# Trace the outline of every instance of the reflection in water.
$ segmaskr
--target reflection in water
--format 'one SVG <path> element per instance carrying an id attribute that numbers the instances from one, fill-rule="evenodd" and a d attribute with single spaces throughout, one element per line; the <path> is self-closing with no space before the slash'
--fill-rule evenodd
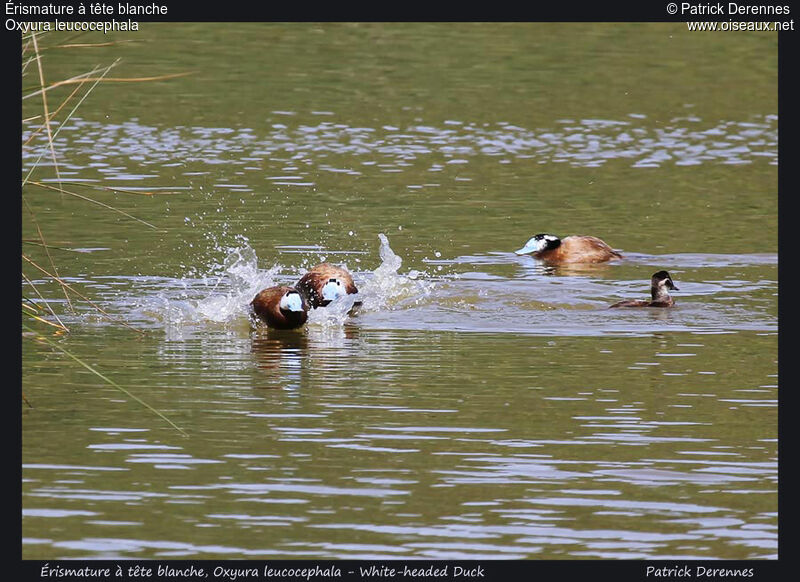
<path id="1" fill-rule="evenodd" d="M 309 328 L 305 330 L 278 330 L 259 328 L 253 332 L 251 340 L 251 350 L 258 368 L 264 371 L 271 380 L 270 387 L 282 387 L 286 389 L 298 389 L 304 384 L 303 377 L 311 372 L 323 378 L 327 375 L 335 379 L 329 383 L 335 386 L 343 370 L 347 369 L 358 356 L 360 345 L 358 341 L 358 327 L 351 325 L 346 325 L 341 327 L 331 328 Z M 323 386 L 327 384 L 323 379 Z"/>
<path id="2" fill-rule="evenodd" d="M 293 330 L 270 330 L 259 334 L 253 338 L 251 349 L 256 358 L 258 368 L 273 373 L 279 385 L 288 390 L 299 389 L 303 365 L 308 344 L 307 334 Z"/>
<path id="3" fill-rule="evenodd" d="M 524 278 L 528 278 L 539 275 L 558 276 L 577 276 L 581 275 L 588 276 L 596 275 L 601 276 L 610 272 L 612 265 L 608 263 L 574 263 L 550 264 L 536 259 L 530 255 L 520 256 L 520 272 Z"/>

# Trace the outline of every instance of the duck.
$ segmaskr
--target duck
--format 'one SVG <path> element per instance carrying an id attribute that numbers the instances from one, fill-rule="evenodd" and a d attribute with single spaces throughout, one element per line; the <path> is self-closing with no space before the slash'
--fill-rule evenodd
<path id="1" fill-rule="evenodd" d="M 250 303 L 254 315 L 270 327 L 277 329 L 297 329 L 307 322 L 309 305 L 305 297 L 298 289 L 288 286 L 273 286 L 260 291 Z"/>
<path id="2" fill-rule="evenodd" d="M 524 247 L 514 252 L 518 255 L 531 254 L 536 258 L 549 263 L 596 263 L 623 258 L 621 254 L 613 249 L 602 240 L 594 236 L 578 235 L 567 236 L 562 240 L 557 235 L 541 233 L 534 236 L 528 240 Z"/>
<path id="3" fill-rule="evenodd" d="M 667 271 L 663 270 L 653 274 L 651 278 L 651 300 L 631 300 L 621 301 L 610 306 L 610 308 L 625 307 L 670 307 L 674 305 L 675 301 L 669 294 L 668 290 L 679 290 L 674 284 L 670 275 Z"/>
<path id="4" fill-rule="evenodd" d="M 358 290 L 351 275 L 345 268 L 326 263 L 322 263 L 313 267 L 296 283 L 295 287 L 304 297 L 311 308 L 325 307 L 339 297 L 349 294 L 356 294 Z"/>

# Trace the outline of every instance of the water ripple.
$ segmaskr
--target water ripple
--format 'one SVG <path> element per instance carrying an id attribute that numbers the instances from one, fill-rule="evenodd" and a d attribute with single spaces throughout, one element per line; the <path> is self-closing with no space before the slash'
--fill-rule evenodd
<path id="1" fill-rule="evenodd" d="M 70 162 L 70 158 L 87 157 L 93 160 L 92 169 L 106 180 L 140 181 L 156 175 L 130 173 L 125 169 L 110 164 L 120 159 L 134 159 L 142 166 L 199 163 L 209 165 L 223 164 L 256 168 L 275 156 L 290 155 L 293 161 L 312 165 L 307 171 L 272 175 L 265 178 L 276 184 L 314 186 L 313 176 L 318 171 L 362 175 L 362 171 L 334 166 L 324 161 L 329 154 L 368 158 L 379 171 L 401 172 L 422 157 L 441 156 L 449 163 L 468 164 L 472 156 L 490 156 L 506 162 L 508 158 L 530 158 L 541 164 L 566 163 L 573 166 L 598 167 L 612 160 L 622 160 L 637 168 L 658 167 L 668 164 L 683 166 L 708 163 L 749 164 L 764 160 L 773 165 L 777 165 L 777 115 L 760 115 L 748 120 L 726 120 L 710 125 L 695 117 L 678 117 L 654 128 L 646 119 L 634 118 L 623 120 L 561 120 L 553 128 L 524 128 L 501 122 L 494 124 L 465 123 L 443 127 L 414 125 L 401 129 L 390 127 L 352 127 L 326 120 L 314 125 L 273 124 L 271 132 L 259 136 L 249 128 L 172 127 L 166 128 L 142 125 L 135 119 L 119 124 L 106 124 L 80 119 L 72 119 L 55 140 L 56 149 L 64 159 L 62 174 L 87 168 Z M 23 151 L 23 164 L 26 168 L 36 160 L 47 146 L 44 137 L 38 136 L 35 146 Z M 243 191 L 251 189 L 247 184 L 219 184 L 226 188 Z M 23 130 L 24 141 L 36 128 L 32 125 Z"/>

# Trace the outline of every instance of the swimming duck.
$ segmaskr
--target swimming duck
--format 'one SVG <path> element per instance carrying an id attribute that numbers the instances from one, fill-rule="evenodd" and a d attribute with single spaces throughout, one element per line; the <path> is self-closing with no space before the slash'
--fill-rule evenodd
<path id="1" fill-rule="evenodd" d="M 321 263 L 309 270 L 298 282 L 295 287 L 299 292 L 303 294 L 311 308 L 324 307 L 337 298 L 349 294 L 353 294 L 358 292 L 351 275 L 346 269 L 327 263 Z"/>
<path id="2" fill-rule="evenodd" d="M 514 252 L 519 255 L 531 254 L 536 258 L 549 263 L 595 263 L 622 258 L 621 254 L 615 251 L 601 239 L 593 236 L 572 235 L 563 239 L 551 234 L 538 234 L 533 237 L 520 249 Z"/>
<path id="3" fill-rule="evenodd" d="M 292 329 L 300 327 L 306 322 L 308 315 L 308 303 L 303 295 L 295 288 L 287 286 L 273 286 L 260 291 L 254 298 L 251 303 L 254 314 L 270 327 L 278 329 Z"/>
<path id="4" fill-rule="evenodd" d="M 654 274 L 651 278 L 651 300 L 629 300 L 616 303 L 610 306 L 611 308 L 620 307 L 670 307 L 674 305 L 674 299 L 669 295 L 668 290 L 679 290 L 674 284 L 671 277 L 667 271 L 662 270 Z"/>

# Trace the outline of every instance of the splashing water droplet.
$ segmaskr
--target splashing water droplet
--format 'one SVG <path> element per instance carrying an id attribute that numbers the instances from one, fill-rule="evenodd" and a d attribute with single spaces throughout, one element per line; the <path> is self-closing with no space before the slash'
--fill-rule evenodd
<path id="1" fill-rule="evenodd" d="M 363 296 L 361 311 L 374 311 L 401 306 L 404 301 L 414 298 L 418 299 L 429 295 L 433 287 L 430 283 L 408 276 L 399 275 L 398 271 L 402 264 L 402 258 L 391 249 L 387 236 L 382 233 L 378 235 L 381 242 L 379 252 L 382 262 L 373 272 L 373 277 L 359 286 L 359 295 Z"/>
<path id="2" fill-rule="evenodd" d="M 381 233 L 378 235 L 381 242 L 379 252 L 382 263 L 376 270 L 376 276 L 380 270 L 381 273 L 397 272 L 402 264 L 402 259 L 397 255 L 394 252 L 389 245 L 388 239 L 385 234 Z"/>
<path id="3" fill-rule="evenodd" d="M 337 298 L 330 303 L 326 307 L 310 310 L 308 316 L 308 325 L 314 327 L 341 327 L 349 317 L 350 311 L 360 294 L 348 294 Z"/>

